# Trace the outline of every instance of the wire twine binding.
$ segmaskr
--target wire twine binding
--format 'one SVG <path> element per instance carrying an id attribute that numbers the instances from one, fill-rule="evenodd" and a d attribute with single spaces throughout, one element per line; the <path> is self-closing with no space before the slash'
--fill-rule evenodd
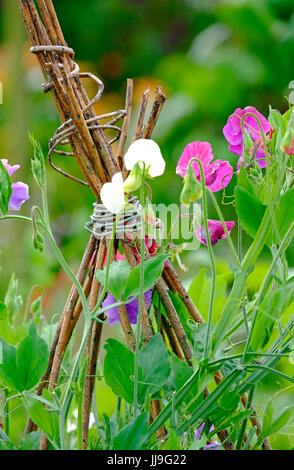
<path id="1" fill-rule="evenodd" d="M 59 126 L 54 135 L 49 142 L 49 149 L 48 158 L 50 166 L 56 171 L 66 177 L 87 187 L 88 183 L 64 171 L 52 162 L 52 154 L 56 154 L 61 156 L 74 157 L 74 152 L 57 149 L 58 146 L 70 145 L 70 137 L 78 132 L 72 119 L 70 119 Z M 107 142 L 111 145 L 119 139 L 122 131 L 121 128 L 115 125 L 119 121 L 126 115 L 126 110 L 119 110 L 86 119 L 85 120 L 89 130 L 112 130 L 117 134 Z M 72 79 L 76 77 L 83 78 L 89 78 L 97 84 L 98 90 L 94 97 L 81 111 L 84 115 L 94 104 L 100 100 L 104 90 L 104 84 L 98 77 L 91 73 L 81 72 L 78 64 L 73 60 L 73 69 L 70 73 L 66 74 L 66 79 Z M 69 53 L 73 59 L 75 53 L 73 49 L 68 47 L 55 45 L 42 45 L 30 47 L 30 51 L 37 54 L 41 52 L 55 52 L 59 54 Z M 52 81 L 42 85 L 44 92 L 50 91 L 54 84 Z M 111 119 L 106 123 L 101 125 L 100 120 Z M 57 63 L 58 67 L 64 70 L 64 65 L 61 63 Z M 52 66 L 52 62 L 46 62 L 47 67 Z M 60 78 L 60 82 L 64 82 L 64 78 Z"/>
<path id="2" fill-rule="evenodd" d="M 91 217 L 91 222 L 85 223 L 85 228 L 94 236 L 98 239 L 106 238 L 112 235 L 115 219 L 115 215 L 106 209 L 104 204 L 94 203 L 94 211 Z M 134 205 L 134 210 L 130 209 L 124 212 L 117 224 L 116 233 L 117 237 L 121 237 L 128 233 L 133 233 L 139 231 L 141 228 L 141 219 L 137 211 L 142 208 L 136 196 L 131 196 L 128 201 L 129 203 Z"/>

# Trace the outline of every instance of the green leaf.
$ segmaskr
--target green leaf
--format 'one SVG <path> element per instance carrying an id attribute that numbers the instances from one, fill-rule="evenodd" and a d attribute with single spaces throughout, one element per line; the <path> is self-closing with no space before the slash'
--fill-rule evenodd
<path id="1" fill-rule="evenodd" d="M 205 344 L 206 340 L 207 331 L 208 323 L 198 324 L 196 331 L 193 332 L 194 348 L 194 354 L 196 358 L 200 361 L 204 359 Z M 211 339 L 213 328 L 211 327 L 209 332 L 210 338 Z"/>
<path id="2" fill-rule="evenodd" d="M 249 179 L 248 174 L 245 169 L 243 165 L 241 165 L 240 168 L 238 177 L 237 182 L 238 180 L 238 186 L 242 188 L 251 194 L 254 194 L 254 186 L 251 180 Z"/>
<path id="3" fill-rule="evenodd" d="M 235 189 L 236 212 L 242 223 L 243 229 L 253 238 L 254 238 L 262 220 L 266 206 L 255 196 L 237 185 Z M 280 237 L 282 240 L 293 221 L 293 214 L 291 209 L 294 205 L 294 188 L 292 188 L 283 194 L 274 209 L 274 213 Z M 273 230 L 270 229 L 271 235 L 267 242 L 269 246 L 272 244 L 272 234 Z"/>
<path id="4" fill-rule="evenodd" d="M 275 214 L 276 222 L 279 232 L 281 240 L 285 236 L 293 220 L 294 195 L 294 187 L 293 187 L 282 195 L 278 204 L 275 210 Z"/>
<path id="5" fill-rule="evenodd" d="M 243 229 L 253 238 L 254 238 L 256 234 L 262 220 L 265 211 L 265 207 L 262 203 L 258 198 L 241 187 L 237 186 L 235 188 L 235 198 L 236 210 L 237 214 L 241 221 Z"/>
<path id="6" fill-rule="evenodd" d="M 53 441 L 59 436 L 58 423 L 58 416 L 56 412 L 51 412 L 39 401 L 32 400 L 28 400 L 27 402 L 29 415 L 32 421 L 37 425 L 39 429 L 43 431 L 50 440 Z"/>
<path id="7" fill-rule="evenodd" d="M 227 390 L 215 404 L 210 413 L 210 419 L 214 423 L 216 427 L 222 426 L 222 422 L 228 419 L 230 424 L 230 420 L 235 416 L 235 413 L 239 405 L 240 401 L 240 396 L 236 387 L 232 390 Z"/>
<path id="8" fill-rule="evenodd" d="M 264 300 L 259 307 L 253 327 L 250 342 L 250 351 L 258 351 L 262 348 L 265 347 L 269 340 L 276 320 L 278 320 L 283 314 L 291 303 L 294 302 L 294 276 L 277 289 L 267 294 Z"/>
<path id="9" fill-rule="evenodd" d="M 6 215 L 8 211 L 9 203 L 10 198 L 12 194 L 12 185 L 10 177 L 4 165 L 0 159 L 0 210 L 2 214 L 2 215 Z"/>
<path id="10" fill-rule="evenodd" d="M 144 266 L 144 292 L 145 292 L 152 288 L 156 282 L 159 278 L 163 270 L 164 265 L 168 258 L 168 255 L 162 254 L 161 255 L 155 256 L 145 261 Z M 136 297 L 139 295 L 140 283 L 140 265 L 138 265 L 132 269 L 129 276 L 127 280 L 126 286 L 123 298 L 127 300 L 131 297 Z"/>
<path id="11" fill-rule="evenodd" d="M 204 319 L 207 320 L 208 316 L 209 308 L 209 301 L 211 293 L 211 286 L 212 278 L 206 279 L 206 269 L 202 268 L 199 272 L 197 276 L 192 281 L 188 292 L 191 298 L 198 309 L 201 313 Z M 213 309 L 212 322 L 215 324 L 218 318 L 224 307 L 226 301 L 227 291 L 228 284 L 232 281 L 234 275 L 230 272 L 228 272 L 217 275 L 216 281 L 215 292 L 215 297 Z"/>
<path id="12" fill-rule="evenodd" d="M 4 302 L 0 302 L 0 320 L 5 320 L 5 319 L 7 316 L 7 308 Z"/>
<path id="13" fill-rule="evenodd" d="M 274 109 L 270 108 L 269 121 L 273 130 L 280 130 L 283 135 L 286 131 L 288 124 L 288 119 L 286 118 L 287 114 L 282 115 L 277 111 Z"/>
<path id="14" fill-rule="evenodd" d="M 41 433 L 36 431 L 25 435 L 23 439 L 20 441 L 19 446 L 19 450 L 38 450 L 40 445 L 40 443 Z"/>
<path id="15" fill-rule="evenodd" d="M 168 387 L 173 391 L 177 391 L 189 380 L 193 373 L 193 369 L 180 359 L 172 352 L 171 359 L 171 374 L 170 374 Z M 197 383 L 194 391 L 193 389 L 191 393 L 190 399 L 192 399 L 195 394 L 195 391 L 197 391 Z M 187 400 L 189 400 L 188 393 L 187 395 Z"/>
<path id="16" fill-rule="evenodd" d="M 113 444 L 112 450 L 144 450 L 146 447 L 146 442 L 148 438 L 148 413 L 143 413 L 137 417 L 136 420 L 124 427 L 117 435 L 114 439 Z"/>
<path id="17" fill-rule="evenodd" d="M 0 338 L 1 338 L 9 344 L 13 345 L 17 345 L 23 337 L 24 338 L 27 334 L 28 328 L 28 324 L 22 324 L 17 326 L 13 326 L 9 320 L 9 319 L 8 315 L 5 319 L 0 320 Z"/>
<path id="18" fill-rule="evenodd" d="M 202 433 L 200 439 L 194 439 L 188 450 L 199 450 L 204 448 L 207 444 L 207 437 L 205 433 Z"/>
<path id="19" fill-rule="evenodd" d="M 248 418 L 253 414 L 252 410 L 249 409 L 247 410 L 236 412 L 233 414 L 218 422 L 217 427 L 217 429 L 223 429 L 227 427 L 231 426 L 237 423 L 241 423 L 244 419 Z"/>
<path id="20" fill-rule="evenodd" d="M 19 391 L 28 390 L 34 387 L 42 376 L 46 369 L 49 356 L 48 346 L 44 340 L 37 335 L 37 331 L 35 323 L 31 322 L 28 335 L 27 337 L 23 339 L 19 345 L 17 353 L 18 373 L 19 387 Z"/>
<path id="21" fill-rule="evenodd" d="M 109 418 L 104 412 L 103 415 L 105 426 L 105 445 L 106 449 L 108 449 L 112 448 L 113 442 L 114 437 L 117 435 L 118 429 L 118 423 L 111 418 Z"/>
<path id="22" fill-rule="evenodd" d="M 168 293 L 179 317 L 181 323 L 184 329 L 189 341 L 192 343 L 192 331 L 189 325 L 188 324 L 188 320 L 191 320 L 191 316 L 188 311 L 185 305 L 179 296 L 178 293 L 173 293 L 172 291 L 168 291 Z"/>
<path id="23" fill-rule="evenodd" d="M 9 438 L 8 436 L 0 426 L 0 450 L 16 450 L 16 449 L 13 443 Z"/>
<path id="24" fill-rule="evenodd" d="M 0 379 L 7 387 L 19 392 L 23 392 L 25 390 L 29 390 L 36 385 L 46 369 L 49 356 L 49 353 L 47 345 L 44 340 L 37 335 L 36 327 L 34 323 L 32 322 L 29 329 L 29 334 L 20 343 L 17 350 L 14 346 L 8 344 L 2 339 L 0 338 L 2 344 L 3 362 L 0 366 Z"/>
<path id="25" fill-rule="evenodd" d="M 117 262 L 112 262 L 109 269 L 109 274 L 107 286 L 107 289 L 112 293 L 116 300 L 120 300 L 122 298 L 129 275 L 131 271 L 131 268 L 128 262 L 121 260 Z M 106 267 L 102 270 L 97 270 L 96 276 L 99 281 L 103 286 L 105 285 Z"/>
<path id="26" fill-rule="evenodd" d="M 131 378 L 134 374 L 134 353 L 125 347 L 125 346 L 115 339 L 109 338 L 105 345 L 106 354 L 104 362 L 104 377 L 107 385 L 110 386 L 115 394 L 123 398 L 129 403 L 133 403 L 134 397 L 134 382 Z M 142 380 L 142 369 L 139 367 L 139 380 Z"/>
<path id="27" fill-rule="evenodd" d="M 264 435 L 265 435 L 270 428 L 272 423 L 274 410 L 273 403 L 272 399 L 270 398 L 267 402 L 264 412 L 262 427 L 262 431 L 261 434 Z"/>
<path id="28" fill-rule="evenodd" d="M 267 423 L 265 426 L 263 425 L 261 434 L 263 438 L 265 438 L 276 433 L 283 427 L 287 424 L 290 418 L 292 417 L 294 408 L 293 405 L 289 407 L 285 408 L 273 421 L 268 427 Z"/>
<path id="29" fill-rule="evenodd" d="M 7 387 L 12 390 L 19 391 L 19 383 L 17 363 L 17 348 L 7 343 L 1 338 L 0 339 L 1 347 L 2 351 L 0 367 L 0 381 Z"/>
<path id="30" fill-rule="evenodd" d="M 164 451 L 173 450 L 181 450 L 181 447 L 177 436 L 174 430 L 172 428 L 169 433 L 169 438 L 165 444 L 163 448 Z"/>
<path id="31" fill-rule="evenodd" d="M 9 451 L 13 450 L 17 450 L 12 442 L 8 440 L 4 440 L 0 439 L 0 449 L 1 451 L 5 451 L 9 450 Z"/>
<path id="32" fill-rule="evenodd" d="M 270 434 L 272 435 L 276 433 L 285 426 L 293 415 L 294 406 L 290 406 L 290 407 L 285 408 L 280 414 L 273 422 L 270 429 Z"/>
<path id="33" fill-rule="evenodd" d="M 160 390 L 166 382 L 169 376 L 170 372 L 169 355 L 162 337 L 160 333 L 153 336 L 150 342 L 139 351 L 138 358 L 140 364 L 143 372 L 143 377 L 142 381 L 147 384 L 141 388 L 140 401 L 143 401 L 147 391 L 152 394 Z M 156 385 L 146 385 L 151 383 Z"/>
<path id="34" fill-rule="evenodd" d="M 241 368 L 234 371 L 226 377 L 224 379 L 200 405 L 196 409 L 191 415 L 191 417 L 184 422 L 177 430 L 177 434 L 180 435 L 184 433 L 189 427 L 194 425 L 199 419 L 204 419 L 209 416 L 211 412 L 215 409 L 215 405 L 218 401 L 224 394 L 227 391 L 234 385 L 239 383 L 241 373 L 243 372 Z M 150 429 L 152 430 L 155 423 L 160 422 L 159 417 L 157 419 L 152 425 Z"/>
<path id="35" fill-rule="evenodd" d="M 229 411 L 235 411 L 239 404 L 240 400 L 240 396 L 238 392 L 237 388 L 233 389 L 233 390 L 225 392 L 223 396 L 218 400 L 218 406 L 223 409 Z"/>

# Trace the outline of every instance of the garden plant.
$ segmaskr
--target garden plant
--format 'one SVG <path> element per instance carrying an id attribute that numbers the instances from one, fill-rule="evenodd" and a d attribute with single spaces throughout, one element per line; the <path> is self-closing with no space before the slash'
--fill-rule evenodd
<path id="1" fill-rule="evenodd" d="M 152 184 L 161 178 L 170 160 L 151 137 L 166 99 L 161 87 L 156 89 L 151 107 L 148 89 L 143 93 L 134 133 L 131 128 L 133 81 L 127 80 L 125 108 L 96 116 L 93 105 L 103 98 L 103 82 L 94 75 L 81 71 L 74 59 L 74 51 L 66 43 L 51 0 L 17 0 L 31 44 L 31 53 L 36 54 L 45 79 L 43 90 L 54 98 L 62 123 L 49 142 L 48 163 L 56 172 L 56 178 L 70 178 L 76 182 L 76 191 L 92 191 L 97 201 L 89 210 L 89 219 L 80 225 L 91 233 L 78 272 L 74 273 L 63 255 L 50 223 L 50 200 L 47 195 L 47 162 L 37 136 L 29 134 L 32 150 L 31 169 L 41 196 L 41 206 L 30 199 L 28 185 L 14 180 L 18 168 L 13 155 L 0 159 L 0 224 L 32 224 L 32 246 L 42 252 L 51 249 L 73 285 L 53 332 L 42 312 L 42 297 L 28 305 L 21 319 L 16 277 L 11 278 L 5 297 L 0 304 L 0 450 L 7 450 L 272 450 L 271 438 L 292 420 L 294 406 L 287 406 L 277 412 L 270 396 L 261 412 L 257 407 L 256 396 L 259 385 L 268 377 L 293 385 L 294 378 L 280 369 L 281 360 L 294 364 L 294 282 L 286 255 L 294 234 L 294 107 L 290 104 L 284 114 L 270 106 L 266 117 L 252 105 L 235 109 L 223 124 L 223 136 L 235 158 L 235 165 L 214 156 L 211 143 L 195 139 L 183 148 L 172 178 L 182 178 L 183 183 L 174 220 L 169 221 L 164 208 L 158 211 L 152 200 Z M 197 251 L 200 245 L 205 246 L 209 256 L 211 276 L 207 277 L 203 270 L 194 277 L 189 287 L 184 287 L 180 275 L 190 267 L 183 265 L 180 254 L 186 250 Z M 253 296 L 248 293 L 248 279 L 265 247 L 269 250 L 271 261 L 260 288 Z M 114 415 L 100 414 L 102 398 L 96 394 L 97 383 L 102 377 L 116 397 L 117 405 Z M 227 243 L 230 253 L 230 275 L 217 274 L 214 245 Z M 21 439 L 16 443 L 9 432 L 16 407 L 24 408 L 27 420 Z M 55 160 L 74 158 L 81 172 L 79 179 L 58 167 Z M 118 324 L 124 335 L 119 339 L 110 335 L 102 342 L 104 324 Z M 90 99 L 81 83 L 91 79 L 97 88 L 96 96 Z M 228 203 L 234 207 L 237 222 L 224 220 L 223 209 Z M 21 214 L 23 205 L 32 205 L 30 218 Z M 235 180 L 233 194 L 228 195 L 225 188 Z M 211 204 L 218 216 L 217 220 L 209 218 Z M 250 237 L 250 246 L 245 251 L 244 233 Z M 215 193 L 222 193 L 222 204 L 218 202 Z M 237 231 L 237 244 L 230 236 Z"/>

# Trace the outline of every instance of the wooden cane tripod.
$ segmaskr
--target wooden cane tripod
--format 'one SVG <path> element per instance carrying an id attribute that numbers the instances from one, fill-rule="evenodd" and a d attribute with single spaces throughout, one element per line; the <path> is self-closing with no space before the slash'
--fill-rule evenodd
<path id="1" fill-rule="evenodd" d="M 120 171 L 126 174 L 123 164 L 123 159 L 132 109 L 133 81 L 128 79 L 125 105 L 125 109 L 97 116 L 93 106 L 101 97 L 103 90 L 103 83 L 91 73 L 81 73 L 78 65 L 74 60 L 74 52 L 66 43 L 51 0 L 17 0 L 32 47 L 31 52 L 37 55 L 45 80 L 44 91 L 52 94 L 62 122 L 49 144 L 49 163 L 57 171 L 66 177 L 90 188 L 98 201 L 102 185 L 111 179 L 114 174 Z M 178 293 L 194 321 L 203 323 L 203 319 L 184 288 L 172 265 L 168 262 L 161 277 L 155 286 L 169 318 L 162 323 L 161 330 L 176 355 L 190 363 L 192 356 L 192 350 L 176 310 L 168 294 L 169 290 Z M 52 343 L 47 370 L 41 380 L 37 392 L 40 396 L 45 387 L 56 387 L 58 380 L 62 359 L 82 310 L 82 305 L 76 288 L 72 286 Z M 100 288 L 99 283 L 95 275 L 97 270 L 102 269 L 108 244 L 106 239 L 98 239 L 91 235 L 76 277 L 83 287 L 90 311 L 96 306 Z M 83 448 L 87 449 L 88 430 L 96 367 L 102 328 L 102 323 L 93 322 L 88 341 L 87 349 L 88 361 L 84 388 L 83 411 Z M 135 131 L 132 141 L 141 138 L 150 138 L 160 114 L 165 98 L 160 87 L 155 92 L 151 113 L 144 124 L 149 95 L 149 89 L 143 93 Z M 74 156 L 85 180 L 76 178 L 60 169 L 52 161 L 53 154 L 68 156 Z M 119 310 L 121 325 L 130 348 L 134 350 L 136 340 L 124 305 Z M 142 317 L 142 336 L 145 343 L 150 340 L 152 333 L 146 306 L 143 302 Z M 83 79 L 94 80 L 97 86 L 97 93 L 91 101 L 82 84 Z M 136 258 L 127 240 L 123 240 L 122 244 L 126 258 L 132 267 L 136 264 Z M 160 402 L 153 399 L 149 419 L 154 420 L 160 411 Z M 235 448 L 224 430 L 219 435 L 225 448 Z M 29 419 L 25 432 L 34 430 L 34 423 Z M 105 131 L 109 129 L 115 133 L 115 137 L 109 140 Z M 118 150 L 115 156 L 112 146 L 115 140 L 119 141 Z M 43 436 L 40 449 L 47 449 L 47 439 Z M 61 145 L 70 144 L 71 152 L 60 150 Z M 166 430 L 162 427 L 158 432 L 158 436 L 163 437 Z M 221 380 L 221 374 L 217 372 L 215 379 L 218 384 Z M 121 128 L 116 125 L 122 118 L 123 123 Z M 115 249 L 111 256 L 115 258 Z"/>

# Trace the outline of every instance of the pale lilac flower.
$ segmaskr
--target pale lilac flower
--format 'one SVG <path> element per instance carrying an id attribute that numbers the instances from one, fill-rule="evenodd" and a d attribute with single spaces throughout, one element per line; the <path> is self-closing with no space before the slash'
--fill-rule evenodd
<path id="1" fill-rule="evenodd" d="M 212 151 L 211 144 L 207 142 L 195 141 L 186 146 L 177 164 L 176 173 L 184 178 L 189 164 L 190 160 L 194 158 L 198 158 L 202 162 L 204 173 L 206 186 L 213 192 L 215 192 L 224 189 L 229 183 L 233 174 L 233 170 L 228 161 L 218 160 L 212 161 L 214 157 Z M 200 170 L 197 162 L 193 162 L 192 164 L 197 180 L 201 182 Z"/>
<path id="2" fill-rule="evenodd" d="M 214 441 L 210 443 L 205 445 L 203 448 L 203 450 L 221 450 L 222 447 L 220 442 L 216 441 Z M 197 440 L 200 440 L 205 424 L 205 422 L 203 422 L 194 432 L 196 441 Z M 212 425 L 209 430 L 209 432 L 211 432 L 216 428 Z"/>
<path id="3" fill-rule="evenodd" d="M 270 130 L 270 124 L 265 117 L 261 114 L 253 106 L 248 106 L 243 109 L 237 108 L 231 116 L 229 117 L 227 122 L 223 129 L 224 136 L 229 143 L 229 150 L 233 153 L 241 157 L 238 164 L 242 164 L 243 160 L 242 158 L 243 150 L 243 134 L 241 124 L 241 120 L 244 115 L 248 113 L 253 113 L 259 120 L 265 136 Z M 265 155 L 260 130 L 256 119 L 252 116 L 247 116 L 244 120 L 244 127 L 253 140 L 254 146 L 252 153 L 255 153 L 255 157 L 258 161 L 257 162 L 261 168 L 265 168 L 266 164 L 265 160 L 259 160 L 265 158 Z"/>
<path id="4" fill-rule="evenodd" d="M 126 310 L 131 324 L 137 324 L 138 308 L 138 299 L 136 298 L 126 305 Z M 117 306 L 105 311 L 105 315 L 108 317 L 110 325 L 120 322 L 119 312 Z M 108 295 L 102 304 L 102 307 L 108 307 L 117 302 L 112 294 L 108 294 Z M 147 309 L 149 309 L 151 304 L 152 295 L 152 291 L 150 290 L 145 293 L 145 298 Z"/>
<path id="5" fill-rule="evenodd" d="M 29 192 L 28 185 L 24 183 L 20 182 L 15 182 L 17 183 L 12 183 L 12 193 L 9 202 L 9 209 L 12 210 L 19 211 L 21 206 L 25 201 L 29 199 Z M 10 177 L 21 167 L 18 165 L 12 165 L 14 166 L 9 165 L 7 159 L 1 159 L 2 163 L 6 169 Z"/>
<path id="6" fill-rule="evenodd" d="M 226 234 L 223 227 L 222 222 L 221 222 L 217 220 L 208 219 L 208 225 L 211 243 L 212 245 L 217 244 L 218 240 L 226 238 Z M 205 227 L 203 226 L 198 226 L 198 227 L 195 233 L 196 237 L 205 245 L 207 245 L 207 241 Z M 229 235 L 230 234 L 233 227 L 234 227 L 235 223 L 234 221 L 227 221 L 229 222 L 225 222 Z"/>

